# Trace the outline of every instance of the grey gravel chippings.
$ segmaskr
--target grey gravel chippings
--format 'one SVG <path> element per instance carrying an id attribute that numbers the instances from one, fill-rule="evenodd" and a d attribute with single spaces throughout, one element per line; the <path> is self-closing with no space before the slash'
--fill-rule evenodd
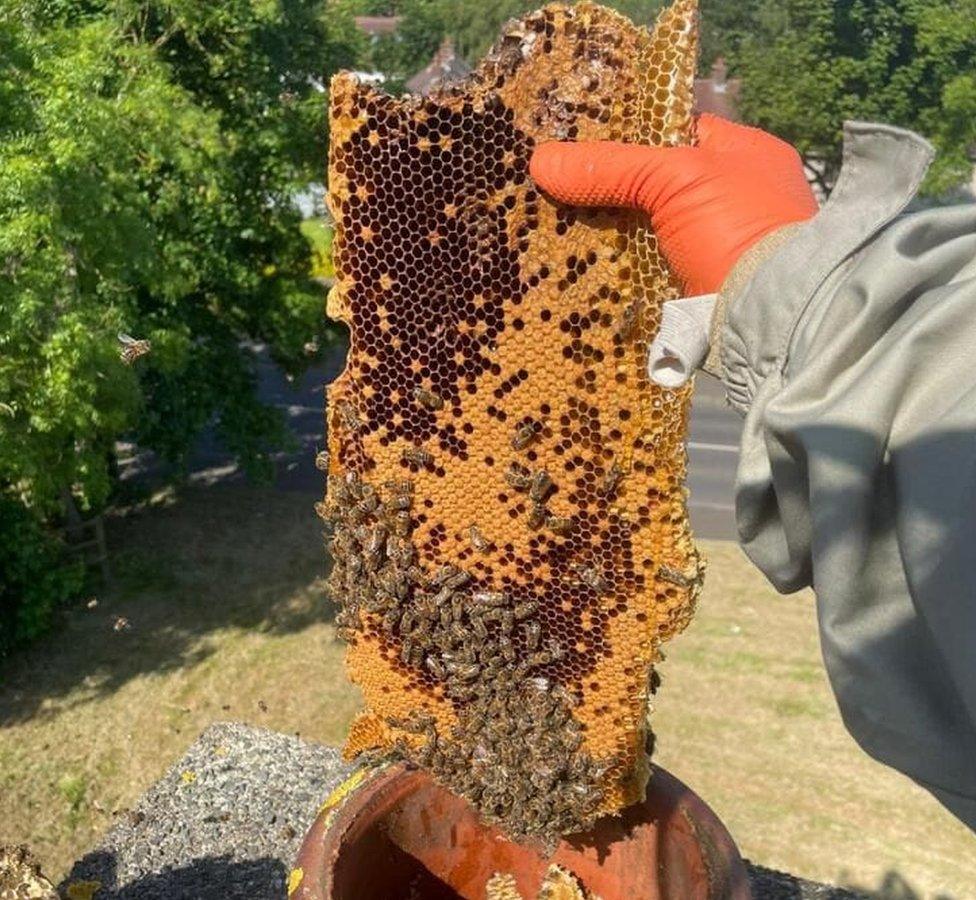
<path id="1" fill-rule="evenodd" d="M 94 900 L 266 900 L 285 898 L 288 873 L 304 834 L 327 795 L 351 771 L 336 749 L 258 728 L 224 722 L 207 728 L 186 753 L 105 836 L 101 844 L 76 863 L 61 889 L 76 880 L 97 880 L 103 884 Z"/>
<path id="2" fill-rule="evenodd" d="M 61 887 L 62 892 L 74 881 L 98 881 L 102 885 L 93 900 L 285 900 L 287 876 L 302 838 L 328 793 L 352 771 L 335 749 L 257 728 L 229 723 L 210 726 L 169 771 L 104 838 L 101 845 L 77 862 Z M 838 888 L 815 884 L 748 863 L 754 900 L 858 900 L 859 896 Z"/>

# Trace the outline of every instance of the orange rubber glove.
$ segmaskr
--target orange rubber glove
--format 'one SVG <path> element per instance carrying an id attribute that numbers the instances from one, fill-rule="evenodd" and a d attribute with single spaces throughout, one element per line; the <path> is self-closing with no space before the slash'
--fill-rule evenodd
<path id="1" fill-rule="evenodd" d="M 806 180 L 799 155 L 792 146 L 763 131 L 705 114 L 697 118 L 697 146 L 662 148 L 612 142 L 549 142 L 538 145 L 530 162 L 530 172 L 536 183 L 556 200 L 570 205 L 634 207 L 647 212 L 668 263 L 684 282 L 690 296 L 717 292 L 742 254 L 766 236 L 784 226 L 811 218 L 819 208 Z"/>

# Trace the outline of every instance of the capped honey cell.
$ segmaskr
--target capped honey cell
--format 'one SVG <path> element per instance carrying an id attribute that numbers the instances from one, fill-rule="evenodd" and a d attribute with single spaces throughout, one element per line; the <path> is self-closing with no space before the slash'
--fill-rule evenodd
<path id="1" fill-rule="evenodd" d="M 610 139 L 659 145 L 690 143 L 697 34 L 696 2 L 677 0 L 649 31 L 595 4 L 552 5 L 507 24 L 495 47 L 464 82 L 423 97 L 392 98 L 344 73 L 332 79 L 328 202 L 335 218 L 335 280 L 327 312 L 350 327 L 350 350 L 345 370 L 328 389 L 328 484 L 319 512 L 328 523 L 334 565 L 329 579 L 351 679 L 361 687 L 366 707 L 349 736 L 347 754 L 393 754 L 422 766 L 515 838 L 538 837 L 548 844 L 640 799 L 649 773 L 647 705 L 661 644 L 687 625 L 700 590 L 703 568 L 692 541 L 685 505 L 685 450 L 691 388 L 671 391 L 650 384 L 645 367 L 647 345 L 658 330 L 662 303 L 681 294 L 645 218 L 633 210 L 573 209 L 553 202 L 532 184 L 527 163 L 540 141 Z"/>

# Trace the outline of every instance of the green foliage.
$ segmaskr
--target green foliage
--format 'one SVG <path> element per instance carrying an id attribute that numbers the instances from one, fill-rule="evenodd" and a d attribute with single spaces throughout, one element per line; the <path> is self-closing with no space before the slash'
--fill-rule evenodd
<path id="1" fill-rule="evenodd" d="M 741 40 L 735 62 L 744 83 L 740 107 L 745 118 L 792 141 L 807 158 L 823 160 L 826 182 L 832 183 L 840 166 L 843 120 L 854 119 L 888 122 L 916 130 L 933 140 L 940 153 L 923 190 L 938 194 L 969 179 L 973 166 L 966 156 L 976 141 L 976 0 L 774 0 L 762 0 L 756 9 L 753 33 Z"/>
<path id="2" fill-rule="evenodd" d="M 302 222 L 301 231 L 309 243 L 312 254 L 312 273 L 314 277 L 326 279 L 334 277 L 334 272 L 331 249 L 333 236 L 333 230 L 324 220 L 317 218 L 310 218 Z"/>
<path id="3" fill-rule="evenodd" d="M 0 636 L 0 659 L 13 648 L 29 641 L 44 632 L 50 625 L 55 609 L 81 589 L 84 575 L 80 563 L 65 563 L 59 542 L 48 534 L 37 520 L 21 503 L 9 498 L 0 497 Z"/>
<path id="4" fill-rule="evenodd" d="M 325 174 L 327 138 L 326 99 L 321 86 L 336 68 L 353 65 L 364 41 L 344 3 L 318 0 L 233 0 L 209 4 L 193 0 L 14 0 L 0 5 L 0 502 L 16 502 L 40 517 L 57 516 L 66 491 L 86 510 L 102 505 L 112 490 L 113 444 L 126 433 L 180 467 L 199 432 L 210 423 L 248 472 L 261 478 L 270 475 L 270 455 L 287 437 L 282 417 L 256 400 L 251 355 L 240 348 L 244 340 L 263 341 L 286 370 L 297 371 L 308 363 L 307 347 L 326 345 L 323 290 L 311 280 L 310 259 L 294 197 Z M 152 340 L 152 352 L 129 367 L 119 358 L 118 333 Z M 31 542 L 0 528 L 0 541 Z M 0 584 L 21 583 L 0 566 Z"/>

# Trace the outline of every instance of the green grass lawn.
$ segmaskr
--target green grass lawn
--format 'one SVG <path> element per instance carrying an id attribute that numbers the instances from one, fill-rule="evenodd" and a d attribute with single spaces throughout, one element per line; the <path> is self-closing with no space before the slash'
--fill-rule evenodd
<path id="1" fill-rule="evenodd" d="M 218 487 L 158 495 L 152 504 L 110 521 L 116 585 L 73 612 L 50 638 L 6 664 L 0 684 L 0 840 L 31 843 L 50 873 L 58 877 L 213 720 L 238 720 L 325 742 L 338 743 L 360 700 L 347 682 L 323 596 L 324 555 L 312 497 L 252 488 Z M 690 630 L 671 645 L 654 714 L 659 762 L 694 787 L 720 814 L 749 859 L 803 876 L 875 889 L 904 880 L 915 893 L 885 889 L 884 898 L 971 898 L 976 880 L 976 839 L 916 786 L 864 756 L 843 731 L 822 671 L 811 596 L 777 597 L 732 544 L 704 543 L 711 565 L 701 610 Z M 114 630 L 119 616 L 129 620 L 129 629 Z"/>

